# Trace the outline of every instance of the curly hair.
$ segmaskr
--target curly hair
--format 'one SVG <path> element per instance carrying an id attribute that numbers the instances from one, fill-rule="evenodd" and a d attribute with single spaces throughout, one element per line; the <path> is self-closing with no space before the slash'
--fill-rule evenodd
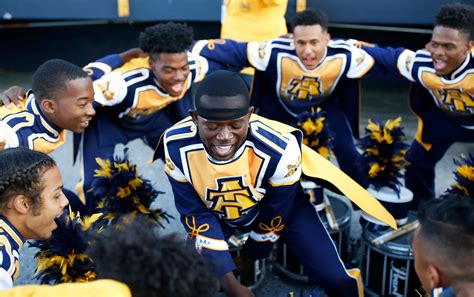
<path id="1" fill-rule="evenodd" d="M 456 3 L 450 3 L 442 6 L 441 7 L 436 15 L 435 26 L 441 26 L 450 28 L 458 30 L 464 34 L 468 40 L 474 40 L 474 6 L 466 4 Z"/>
<path id="2" fill-rule="evenodd" d="M 208 262 L 195 251 L 194 247 L 189 244 L 177 234 L 172 234 L 159 236 L 156 232 L 155 226 L 148 220 L 138 216 L 136 218 L 126 217 L 116 226 L 108 227 L 104 231 L 92 235 L 90 248 L 86 253 L 94 260 L 97 279 L 115 279 L 128 285 L 134 297 L 174 296 L 172 297 L 213 296 L 217 291 L 217 279 L 212 272 L 212 268 Z"/>
<path id="3" fill-rule="evenodd" d="M 11 148 L 0 150 L 0 168 L 3 168 L 0 172 L 0 213 L 6 209 L 6 205 L 10 198 L 16 195 L 23 195 L 28 197 L 32 206 L 34 215 L 38 215 L 41 204 L 41 199 L 40 194 L 45 185 L 41 181 L 41 177 L 45 171 L 56 166 L 56 164 L 52 158 L 40 152 L 33 151 L 24 147 Z"/>
<path id="4" fill-rule="evenodd" d="M 150 27 L 146 28 L 144 32 L 140 33 L 139 40 L 139 47 L 145 52 L 151 55 L 163 53 L 181 53 L 186 51 L 193 41 L 193 35 L 192 28 L 185 24 L 169 22 L 167 23 L 160 23 Z"/>
<path id="5" fill-rule="evenodd" d="M 327 32 L 328 28 L 328 18 L 324 12 L 320 10 L 315 11 L 310 9 L 306 9 L 306 10 L 300 12 L 296 14 L 296 16 L 292 24 L 293 31 L 295 27 L 300 26 L 305 26 L 320 25 L 324 32 Z"/>
<path id="6" fill-rule="evenodd" d="M 87 78 L 88 76 L 86 72 L 82 68 L 64 60 L 58 59 L 53 59 L 47 61 L 38 67 L 33 75 L 32 84 L 32 89 L 35 96 L 40 101 L 47 98 L 50 99 L 56 99 L 57 92 L 66 89 L 66 82 L 81 78 Z"/>
<path id="7" fill-rule="evenodd" d="M 428 200 L 420 205 L 418 212 L 418 218 L 421 226 L 419 237 L 430 249 L 422 252 L 429 254 L 433 257 L 441 261 L 446 274 L 453 280 L 466 281 L 474 282 L 474 267 L 465 263 L 474 263 L 474 199 L 457 194 L 449 193 L 437 199 Z"/>

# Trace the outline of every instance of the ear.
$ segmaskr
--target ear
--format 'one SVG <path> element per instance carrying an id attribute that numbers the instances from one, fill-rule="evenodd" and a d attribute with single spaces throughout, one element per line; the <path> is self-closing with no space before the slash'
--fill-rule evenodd
<path id="1" fill-rule="evenodd" d="M 154 69 L 156 63 L 157 57 L 158 59 L 159 54 L 153 54 L 149 53 L 149 64 L 152 69 Z"/>
<path id="2" fill-rule="evenodd" d="M 468 43 L 468 55 L 470 55 L 474 48 L 474 40 L 469 40 Z"/>
<path id="3" fill-rule="evenodd" d="M 437 266 L 433 264 L 429 264 L 428 267 L 429 278 L 428 280 L 430 288 L 430 290 L 440 287 L 442 282 L 441 277 L 441 272 Z"/>
<path id="4" fill-rule="evenodd" d="M 254 113 L 255 108 L 252 106 L 250 106 L 249 109 L 248 113 L 249 117 Z"/>
<path id="5" fill-rule="evenodd" d="M 22 195 L 16 195 L 9 201 L 8 205 L 10 209 L 14 209 L 15 211 L 19 213 L 24 214 L 28 213 L 31 208 L 30 205 L 29 200 L 26 196 Z"/>
<path id="6" fill-rule="evenodd" d="M 331 40 L 331 36 L 330 33 L 327 33 L 327 41 L 329 42 Z"/>
<path id="7" fill-rule="evenodd" d="M 195 123 L 196 125 L 198 120 L 198 115 L 195 111 L 191 110 L 187 111 L 189 112 L 189 114 L 192 118 Z"/>
<path id="8" fill-rule="evenodd" d="M 154 67 L 155 62 L 153 58 L 151 57 L 153 56 L 149 56 L 149 64 L 151 69 L 155 68 Z"/>
<path id="9" fill-rule="evenodd" d="M 42 111 L 43 111 L 46 113 L 51 114 L 55 112 L 56 108 L 56 103 L 54 100 L 50 99 L 43 99 L 41 102 Z"/>

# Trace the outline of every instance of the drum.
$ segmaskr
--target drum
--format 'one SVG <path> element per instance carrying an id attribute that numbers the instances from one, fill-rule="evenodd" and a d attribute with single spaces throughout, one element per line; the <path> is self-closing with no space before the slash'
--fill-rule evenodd
<path id="1" fill-rule="evenodd" d="M 367 229 L 363 231 L 362 240 L 361 268 L 367 296 L 421 296 L 416 292 L 422 292 L 420 283 L 414 269 L 414 264 L 411 243 L 413 235 L 413 231 L 396 238 L 379 246 L 374 245 L 372 241 L 384 233 L 368 231 Z M 416 218 L 416 212 L 409 212 L 408 217 L 408 222 L 413 222 Z"/>
<path id="2" fill-rule="evenodd" d="M 347 201 L 347 198 L 325 189 L 324 194 L 330 202 L 335 218 L 331 218 L 331 214 L 327 214 L 326 207 L 316 206 L 319 215 L 323 223 L 331 237 L 343 261 L 349 260 L 350 226 L 352 210 Z M 278 273 L 279 272 L 294 280 L 304 282 L 308 282 L 308 277 L 305 275 L 304 268 L 299 262 L 296 256 L 291 253 L 287 248 L 285 243 L 278 241 L 275 246 L 275 252 L 274 250 L 275 260 L 274 267 Z M 331 220 L 335 220 L 338 224 L 331 223 L 330 225 Z M 336 229 L 334 225 L 338 227 Z"/>
<path id="3" fill-rule="evenodd" d="M 260 285 L 264 278 L 265 274 L 265 259 L 260 259 L 254 261 L 251 266 L 249 274 L 242 274 L 237 270 L 234 271 L 235 277 L 239 280 L 241 284 L 247 287 L 253 291 Z M 248 238 L 249 233 L 238 233 L 230 237 L 229 242 L 229 250 L 231 255 L 235 262 L 237 262 L 241 255 L 241 249 L 244 244 Z"/>

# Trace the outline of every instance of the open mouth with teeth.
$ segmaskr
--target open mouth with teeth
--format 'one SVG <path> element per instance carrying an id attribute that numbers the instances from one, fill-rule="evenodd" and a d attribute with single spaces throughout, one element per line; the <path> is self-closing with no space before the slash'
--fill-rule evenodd
<path id="1" fill-rule="evenodd" d="M 184 85 L 184 82 L 178 82 L 176 83 L 170 84 L 169 90 L 170 88 L 170 94 L 176 96 L 182 93 Z"/>
<path id="2" fill-rule="evenodd" d="M 211 147 L 212 151 L 213 154 L 216 159 L 222 159 L 227 157 L 231 157 L 230 154 L 232 154 L 234 145 L 232 144 L 227 144 L 225 145 L 214 145 Z"/>
<path id="3" fill-rule="evenodd" d="M 445 69 L 447 65 L 448 64 L 444 61 L 439 59 L 434 59 L 433 62 L 435 69 L 439 71 Z"/>
<path id="4" fill-rule="evenodd" d="M 317 65 L 316 60 L 315 58 L 303 58 L 303 64 L 308 68 L 309 66 L 309 68 L 313 67 Z"/>
<path id="5" fill-rule="evenodd" d="M 90 120 L 85 120 L 87 121 L 84 121 L 80 123 L 80 127 L 84 129 L 88 127 Z"/>

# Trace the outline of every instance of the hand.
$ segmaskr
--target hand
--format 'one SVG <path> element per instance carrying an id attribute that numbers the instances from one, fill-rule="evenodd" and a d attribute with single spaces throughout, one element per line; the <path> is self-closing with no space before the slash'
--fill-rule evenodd
<path id="1" fill-rule="evenodd" d="M 123 62 L 127 62 L 134 58 L 145 57 L 148 55 L 139 48 L 133 48 L 119 54 L 120 57 L 122 58 Z"/>
<path id="2" fill-rule="evenodd" d="M 236 258 L 234 258 L 234 261 L 237 267 L 237 269 L 236 269 L 241 276 L 250 275 L 254 276 L 254 270 L 253 272 L 255 260 L 249 257 L 241 255 L 240 257 Z"/>
<path id="3" fill-rule="evenodd" d="M 7 109 L 11 109 L 11 103 L 13 103 L 17 106 L 20 107 L 21 105 L 20 100 L 24 100 L 25 92 L 21 87 L 17 86 L 13 86 L 1 93 L 0 94 L 0 106 L 4 105 Z"/>
<path id="4" fill-rule="evenodd" d="M 240 284 L 233 274 L 233 272 L 228 272 L 223 276 L 219 279 L 220 285 L 226 296 L 231 297 L 255 297 L 254 293 L 251 290 L 244 286 Z"/>

